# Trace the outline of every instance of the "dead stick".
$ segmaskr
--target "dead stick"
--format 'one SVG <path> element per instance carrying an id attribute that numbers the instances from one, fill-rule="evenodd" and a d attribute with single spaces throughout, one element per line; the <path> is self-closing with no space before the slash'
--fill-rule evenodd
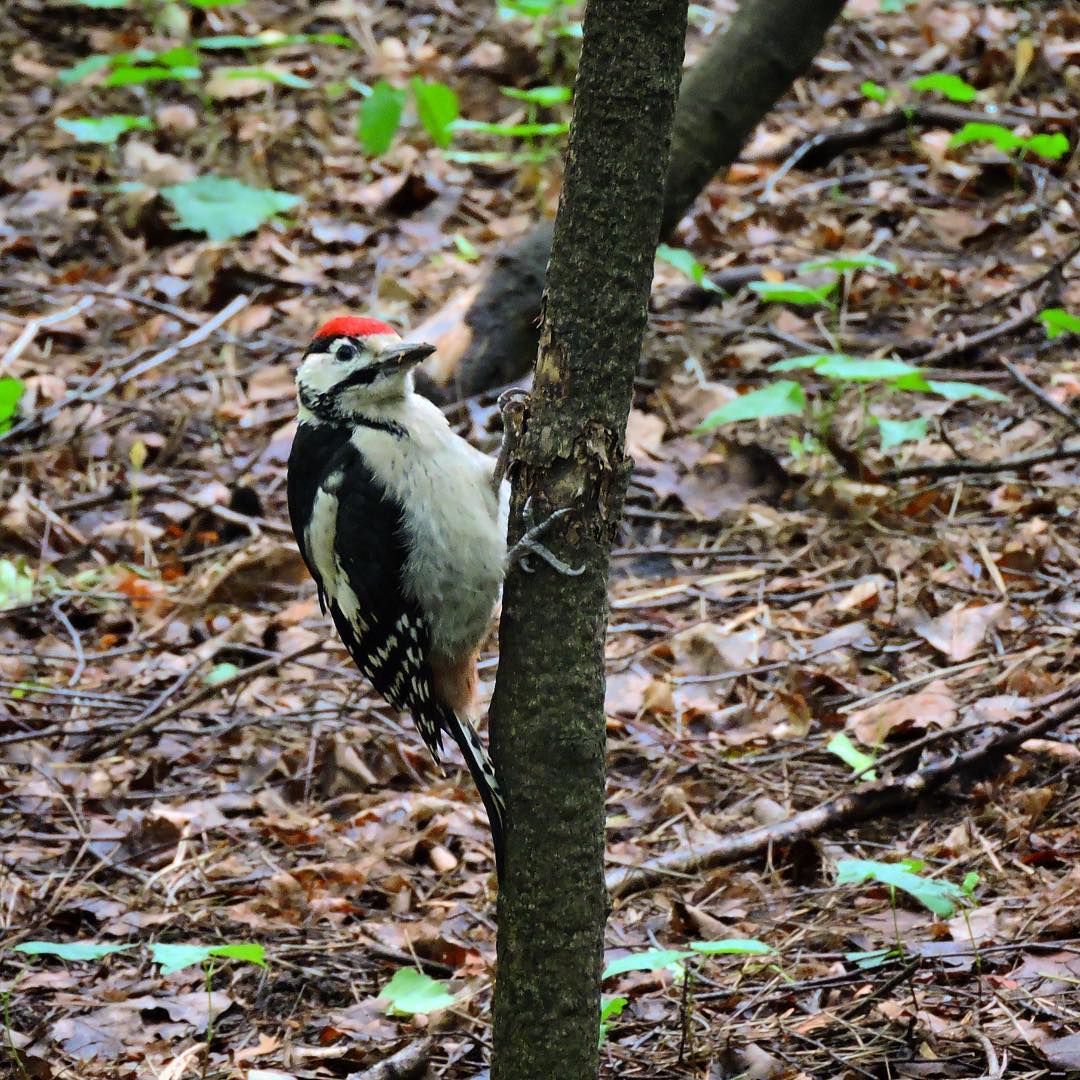
<path id="1" fill-rule="evenodd" d="M 351 1075 L 350 1080 L 419 1080 L 426 1070 L 434 1043 L 431 1038 L 423 1038 L 409 1044 L 391 1057 L 362 1072 Z"/>
<path id="2" fill-rule="evenodd" d="M 1080 715 L 1080 699 L 1065 708 L 1048 713 L 1039 720 L 1003 733 L 965 752 L 897 779 L 868 786 L 834 797 L 778 823 L 749 830 L 692 850 L 677 849 L 640 866 L 619 868 L 606 875 L 606 886 L 614 899 L 648 889 L 673 875 L 686 875 L 761 854 L 774 844 L 788 844 L 841 826 L 908 809 L 965 770 L 1000 756 Z M 1080 682 L 1071 691 L 1080 696 Z"/>
<path id="3" fill-rule="evenodd" d="M 890 482 L 915 477 L 947 477 L 961 475 L 988 474 L 1010 471 L 1022 472 L 1038 465 L 1055 461 L 1080 458 L 1080 447 L 1069 447 L 1015 458 L 986 462 L 963 460 L 917 465 L 886 471 L 880 474 L 880 480 Z"/>
<path id="4" fill-rule="evenodd" d="M 1080 431 L 1080 417 L 1068 407 L 1053 399 L 1026 375 L 1002 355 L 998 360 L 1006 369 L 1017 383 L 1049 409 L 1069 422 L 1076 430 Z"/>

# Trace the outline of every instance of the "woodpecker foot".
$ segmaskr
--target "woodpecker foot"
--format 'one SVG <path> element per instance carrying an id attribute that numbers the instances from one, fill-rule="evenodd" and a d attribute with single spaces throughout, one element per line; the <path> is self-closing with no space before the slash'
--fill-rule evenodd
<path id="1" fill-rule="evenodd" d="M 560 574 L 573 577 L 582 575 L 585 569 L 584 565 L 574 568 L 565 563 L 540 542 L 538 538 L 549 529 L 553 523 L 571 512 L 571 508 L 562 508 L 554 511 L 544 520 L 537 522 L 532 509 L 530 497 L 522 510 L 526 528 L 525 534 L 508 551 L 508 566 L 520 561 L 523 570 L 530 573 L 534 571 L 527 561 L 531 554 L 539 557 Z"/>
<path id="2" fill-rule="evenodd" d="M 525 412 L 530 396 L 528 392 L 521 388 L 511 388 L 499 395 L 498 404 L 503 420 L 503 439 L 491 479 L 492 489 L 497 496 L 515 450 L 520 440 L 524 425 Z"/>

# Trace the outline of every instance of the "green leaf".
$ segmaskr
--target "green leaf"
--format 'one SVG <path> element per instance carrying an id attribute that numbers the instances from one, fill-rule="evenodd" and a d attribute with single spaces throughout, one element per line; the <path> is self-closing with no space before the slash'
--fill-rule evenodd
<path id="1" fill-rule="evenodd" d="M 94 9 L 118 9 L 127 7 L 128 0 L 68 0 L 69 6 L 81 6 Z"/>
<path id="2" fill-rule="evenodd" d="M 202 71 L 197 67 L 148 65 L 150 66 L 135 66 L 123 65 L 112 70 L 104 81 L 104 86 L 113 87 L 143 84 L 171 80 L 186 80 L 200 77 Z"/>
<path id="3" fill-rule="evenodd" d="M 28 604 L 33 599 L 34 576 L 21 565 L 7 559 L 0 559 L 0 610 Z"/>
<path id="4" fill-rule="evenodd" d="M 7 431 L 11 425 L 11 421 L 15 414 L 19 403 L 25 391 L 25 384 L 19 378 L 7 376 L 9 377 L 0 377 L 0 433 Z"/>
<path id="5" fill-rule="evenodd" d="M 899 958 L 901 954 L 898 949 L 886 947 L 873 950 L 848 952 L 843 955 L 845 959 L 855 963 L 858 968 L 868 969 L 880 966 L 891 959 Z"/>
<path id="6" fill-rule="evenodd" d="M 860 84 L 860 92 L 868 99 L 883 103 L 889 99 L 890 93 L 886 88 L 874 82 L 867 80 Z"/>
<path id="7" fill-rule="evenodd" d="M 114 114 L 96 118 L 86 117 L 72 120 L 60 119 L 55 121 L 57 127 L 74 136 L 79 142 L 107 145 L 115 144 L 123 133 L 136 129 L 152 131 L 154 124 L 148 117 L 122 114 Z"/>
<path id="8" fill-rule="evenodd" d="M 928 433 L 928 418 L 919 417 L 905 421 L 888 419 L 874 416 L 873 419 L 879 428 L 881 437 L 880 450 L 884 451 L 907 442 L 920 440 L 926 438 Z"/>
<path id="9" fill-rule="evenodd" d="M 135 945 L 104 944 L 84 942 L 57 943 L 42 941 L 29 941 L 14 946 L 14 951 L 29 955 L 51 955 L 67 961 L 93 961 L 109 955 L 123 952 L 132 949 Z"/>
<path id="10" fill-rule="evenodd" d="M 114 57 L 106 54 L 97 54 L 89 57 L 69 68 L 61 70 L 56 78 L 62 83 L 70 83 L 79 81 L 96 72 L 110 66 L 114 63 Z"/>
<path id="11" fill-rule="evenodd" d="M 381 991 L 379 996 L 388 1002 L 388 1011 L 406 1015 L 421 1013 L 428 1014 L 451 1006 L 455 1001 L 454 995 L 449 992 L 445 984 L 415 969 L 403 968 L 397 971 L 389 982 Z"/>
<path id="12" fill-rule="evenodd" d="M 966 896 L 970 898 L 981 879 L 979 873 L 975 871 L 969 871 L 965 876 L 961 885 L 961 890 Z"/>
<path id="13" fill-rule="evenodd" d="M 952 401 L 958 401 L 972 398 L 998 402 L 1004 402 L 1009 400 L 1006 395 L 983 386 L 966 382 L 927 380 L 927 387 L 933 392 Z"/>
<path id="14" fill-rule="evenodd" d="M 227 662 L 223 662 L 214 666 L 207 674 L 204 679 L 205 684 L 209 686 L 216 686 L 233 678 L 240 672 L 240 668 L 236 664 Z"/>
<path id="15" fill-rule="evenodd" d="M 1061 308 L 1049 308 L 1041 311 L 1038 316 L 1039 321 L 1043 323 L 1047 338 L 1053 339 L 1067 333 L 1073 333 L 1080 334 L 1080 316 L 1075 315 Z"/>
<path id="16" fill-rule="evenodd" d="M 1022 147 L 1026 151 L 1051 160 L 1060 160 L 1069 150 L 1069 142 L 1066 136 L 1059 132 L 1049 134 L 1038 134 L 1022 140 Z"/>
<path id="17" fill-rule="evenodd" d="M 698 284 L 705 288 L 719 291 L 715 285 L 708 279 L 705 268 L 688 249 L 672 247 L 666 244 L 659 244 L 656 249 L 655 258 L 667 263 Z"/>
<path id="18" fill-rule="evenodd" d="M 955 102 L 971 102 L 977 97 L 977 89 L 958 76 L 953 74 L 939 72 L 926 75 L 911 81 L 910 85 L 913 89 L 923 92 L 936 92 Z"/>
<path id="19" fill-rule="evenodd" d="M 1021 147 L 1024 140 L 1009 129 L 998 124 L 981 122 L 967 122 L 950 138 L 948 146 L 953 147 L 978 142 L 988 142 L 1007 153 Z"/>
<path id="20" fill-rule="evenodd" d="M 868 860 L 847 859 L 837 862 L 838 884 L 856 884 L 871 880 L 908 893 L 939 917 L 950 917 L 955 911 L 956 903 L 963 895 L 962 891 L 950 882 L 925 878 L 913 871 L 923 865 L 917 860 L 906 860 L 899 863 L 891 864 Z"/>
<path id="21" fill-rule="evenodd" d="M 457 96 L 451 88 L 439 82 L 428 83 L 417 77 L 410 79 L 418 116 L 421 123 L 435 144 L 441 148 L 448 147 L 452 138 L 452 127 L 459 115 L 459 105 Z"/>
<path id="22" fill-rule="evenodd" d="M 920 374 L 918 369 L 900 361 L 885 359 L 872 360 L 852 357 L 845 354 L 827 353 L 799 356 L 771 364 L 768 370 L 781 372 L 803 369 L 811 369 L 826 377 L 853 382 L 876 381 L 883 380 L 887 381 Z"/>
<path id="23" fill-rule="evenodd" d="M 369 96 L 361 103 L 357 124 L 357 137 L 365 152 L 372 156 L 379 156 L 388 150 L 398 129 L 406 97 L 405 92 L 382 80 L 373 87 Z"/>
<path id="24" fill-rule="evenodd" d="M 838 282 L 834 280 L 819 287 L 813 287 L 796 282 L 778 282 L 758 281 L 750 282 L 748 286 L 763 302 L 789 303 L 799 305 L 819 305 L 834 306 L 828 297 L 836 289 Z"/>
<path id="25" fill-rule="evenodd" d="M 235 68 L 218 68 L 214 74 L 227 79 L 256 79 L 274 83 L 296 89 L 308 89 L 315 85 L 312 81 L 297 75 L 290 71 L 259 67 L 237 67 Z"/>
<path id="26" fill-rule="evenodd" d="M 480 258 L 480 253 L 473 243 L 461 233 L 456 233 L 453 238 L 455 246 L 460 256 L 468 261 L 474 261 Z"/>
<path id="27" fill-rule="evenodd" d="M 211 946 L 155 943 L 150 946 L 151 960 L 161 966 L 161 975 L 167 975 L 190 966 L 201 965 L 213 958 L 221 958 L 234 959 L 266 967 L 265 949 L 262 945 L 255 943 L 239 943 Z"/>
<path id="28" fill-rule="evenodd" d="M 571 0 L 501 0 L 498 8 L 500 16 L 504 18 L 510 18 L 521 16 L 532 18 L 538 18 L 555 13 L 559 8 L 573 1 Z"/>
<path id="29" fill-rule="evenodd" d="M 629 999 L 623 996 L 602 997 L 602 1006 L 600 1019 L 599 1040 L 602 1043 L 606 1037 L 609 1027 L 609 1021 L 619 1016 L 628 1003 Z"/>
<path id="30" fill-rule="evenodd" d="M 503 124 L 461 119 L 452 121 L 451 127 L 453 132 L 466 132 L 496 135 L 506 137 L 551 137 L 563 135 L 569 130 L 569 124 L 564 122 Z"/>
<path id="31" fill-rule="evenodd" d="M 858 749 L 849 737 L 844 732 L 836 732 L 826 745 L 825 749 L 838 757 L 855 772 L 867 771 L 863 774 L 865 779 L 872 781 L 877 779 L 876 772 L 871 767 L 874 762 L 874 758 Z"/>
<path id="32" fill-rule="evenodd" d="M 182 227 L 205 233 L 212 240 L 218 241 L 231 239 L 252 232 L 275 215 L 295 208 L 302 201 L 298 196 L 269 189 L 252 188 L 234 179 L 208 174 L 182 184 L 161 189 L 161 195 L 173 206 Z"/>
<path id="33" fill-rule="evenodd" d="M 826 259 L 812 260 L 799 264 L 798 268 L 800 273 L 824 269 L 842 272 L 858 269 L 879 269 L 890 274 L 895 274 L 899 271 L 897 264 L 889 260 L 868 254 L 854 254 Z"/>
<path id="34" fill-rule="evenodd" d="M 190 5 L 204 10 L 225 7 L 240 6 L 247 2 L 245 0 L 186 0 Z"/>
<path id="35" fill-rule="evenodd" d="M 507 150 L 495 151 L 472 151 L 448 150 L 443 154 L 448 161 L 465 164 L 500 164 L 515 160 L 514 156 Z"/>
<path id="36" fill-rule="evenodd" d="M 500 92 L 505 96 L 543 107 L 547 107 L 571 100 L 572 92 L 568 87 L 550 85 L 531 88 L 525 90 L 509 87 L 500 87 Z"/>
<path id="37" fill-rule="evenodd" d="M 692 253 L 685 249 L 672 247 L 666 244 L 659 244 L 656 250 L 656 258 L 671 265 L 704 289 L 715 292 L 723 292 L 708 277 L 705 269 Z"/>
<path id="38" fill-rule="evenodd" d="M 605 968 L 602 975 L 603 980 L 631 971 L 658 971 L 667 970 L 679 975 L 684 971 L 682 961 L 694 955 L 691 951 L 668 949 L 659 949 L 654 948 L 614 959 Z"/>
<path id="39" fill-rule="evenodd" d="M 242 49 L 247 48 L 269 48 L 314 43 L 354 48 L 354 42 L 347 36 L 333 32 L 310 34 L 285 34 L 275 31 L 266 31 L 257 35 L 217 35 L 195 39 L 195 44 L 199 49 L 208 50 Z"/>
<path id="40" fill-rule="evenodd" d="M 764 388 L 748 393 L 730 401 L 707 415 L 695 431 L 699 433 L 733 422 L 779 416 L 798 415 L 804 411 L 806 404 L 805 394 L 798 383 L 788 380 L 780 380 Z"/>
<path id="41" fill-rule="evenodd" d="M 760 955 L 771 954 L 774 950 L 769 945 L 756 939 L 718 939 L 720 940 L 691 942 L 689 948 L 695 952 L 707 955 Z"/>

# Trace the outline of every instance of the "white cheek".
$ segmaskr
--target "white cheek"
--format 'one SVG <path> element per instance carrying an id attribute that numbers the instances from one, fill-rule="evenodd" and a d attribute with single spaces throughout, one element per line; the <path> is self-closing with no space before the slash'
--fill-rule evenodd
<path id="1" fill-rule="evenodd" d="M 298 373 L 298 380 L 305 386 L 316 392 L 322 393 L 331 389 L 336 382 L 340 381 L 342 374 L 340 366 L 326 354 L 316 353 L 307 357 L 300 366 Z"/>

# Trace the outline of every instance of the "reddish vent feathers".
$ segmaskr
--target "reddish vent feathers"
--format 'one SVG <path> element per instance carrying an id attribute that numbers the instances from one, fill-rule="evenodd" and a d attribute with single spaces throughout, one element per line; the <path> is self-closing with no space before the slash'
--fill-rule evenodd
<path id="1" fill-rule="evenodd" d="M 397 334 L 396 330 L 384 322 L 373 318 L 346 316 L 340 316 L 332 319 L 325 323 L 317 332 L 315 336 L 316 340 L 329 337 L 365 337 L 370 335 Z"/>

